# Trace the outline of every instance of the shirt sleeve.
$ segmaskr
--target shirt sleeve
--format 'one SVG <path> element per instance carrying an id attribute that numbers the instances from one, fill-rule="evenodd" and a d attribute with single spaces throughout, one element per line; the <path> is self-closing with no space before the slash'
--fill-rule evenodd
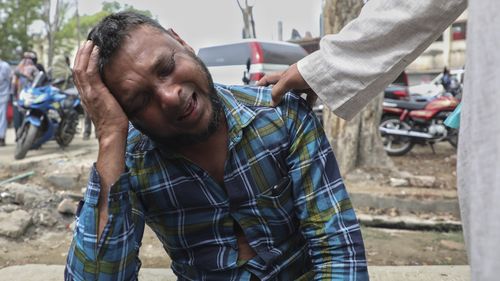
<path id="1" fill-rule="evenodd" d="M 290 136 L 290 147 L 287 161 L 289 168 L 289 176 L 292 181 L 295 209 L 301 224 L 301 230 L 307 241 L 312 261 L 315 280 L 368 280 L 367 266 L 364 245 L 359 224 L 356 217 L 347 192 L 340 175 L 336 160 L 319 121 L 311 110 L 305 105 L 303 100 L 292 95 L 287 95 L 286 101 L 288 108 L 287 119 L 287 126 Z"/>
<path id="2" fill-rule="evenodd" d="M 390 83 L 436 39 L 465 9 L 467 5 L 467 0 L 430 0 L 410 1 L 388 0 L 371 0 L 366 3 L 358 17 L 343 28 L 339 33 L 325 36 L 320 42 L 320 49 L 298 62 L 298 70 L 312 89 L 316 92 L 321 100 L 333 110 L 336 115 L 347 120 L 351 119 L 370 101 Z"/>
<path id="3" fill-rule="evenodd" d="M 144 219 L 142 213 L 136 205 L 137 200 L 131 199 L 132 195 L 128 173 L 122 174 L 116 183 L 112 185 L 108 201 L 109 207 L 109 218 L 99 241 L 97 240 L 98 218 L 98 210 L 97 206 L 100 190 L 100 178 L 95 165 L 91 171 L 86 193 L 77 213 L 73 240 L 68 254 L 65 272 L 65 280 L 79 281 L 90 280 L 110 281 L 115 280 L 137 280 L 138 272 L 141 264 L 138 257 L 138 253 L 144 229 Z"/>

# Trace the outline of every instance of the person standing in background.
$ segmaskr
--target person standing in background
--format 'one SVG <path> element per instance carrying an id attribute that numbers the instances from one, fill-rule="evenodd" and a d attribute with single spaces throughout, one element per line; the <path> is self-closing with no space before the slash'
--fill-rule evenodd
<path id="1" fill-rule="evenodd" d="M 92 122 L 90 117 L 86 110 L 84 110 L 84 125 L 83 140 L 89 140 L 92 130 Z M 97 139 L 97 136 L 96 137 Z"/>
<path id="2" fill-rule="evenodd" d="M 7 127 L 7 106 L 9 101 L 10 93 L 11 70 L 9 64 L 1 59 L 0 60 L 0 146 L 5 146 L 5 138 Z"/>
<path id="3" fill-rule="evenodd" d="M 473 281 L 497 281 L 500 264 L 500 206 L 497 202 L 500 198 L 500 127 L 497 123 L 500 119 L 500 80 L 495 78 L 500 77 L 500 54 L 497 50 L 500 46 L 500 16 L 500 0 L 473 1 L 459 0 L 431 0 L 411 1 L 389 0 L 371 0 L 366 3 L 359 16 L 337 34 L 324 36 L 320 50 L 299 61 L 280 76 L 262 78 L 261 85 L 277 82 L 272 91 L 274 104 L 278 103 L 282 95 L 290 89 L 312 89 L 331 110 L 340 117 L 349 120 L 386 87 L 409 64 L 419 55 L 468 7 L 466 66 L 467 76 L 463 93 L 457 167 L 458 191 L 464 234 Z"/>
<path id="4" fill-rule="evenodd" d="M 14 127 L 16 131 L 21 127 L 23 119 L 23 115 L 19 110 L 17 106 L 17 100 L 22 89 L 30 85 L 33 80 L 40 70 L 35 63 L 34 59 L 37 58 L 35 54 L 31 52 L 25 52 L 22 59 L 16 68 L 14 74 L 12 78 L 13 103 L 14 117 Z"/>

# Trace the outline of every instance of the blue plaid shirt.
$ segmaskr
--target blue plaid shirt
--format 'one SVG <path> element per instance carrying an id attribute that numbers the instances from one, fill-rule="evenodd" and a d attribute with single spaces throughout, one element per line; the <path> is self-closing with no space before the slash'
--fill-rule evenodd
<path id="1" fill-rule="evenodd" d="M 368 280 L 365 252 L 359 225 L 339 172 L 334 155 L 318 120 L 302 99 L 292 95 L 286 95 L 283 102 L 276 108 L 270 107 L 270 88 L 216 85 L 217 94 L 221 97 L 228 126 L 229 144 L 224 177 L 224 186 L 219 185 L 208 173 L 176 153 L 160 148 L 147 137 L 131 126 L 127 142 L 126 162 L 127 170 L 111 188 L 109 199 L 109 219 L 100 240 L 97 242 L 98 213 L 97 206 L 100 188 L 99 177 L 95 167 L 91 173 L 84 201 L 77 215 L 74 236 L 69 252 L 65 274 L 66 280 L 136 280 L 140 266 L 138 255 L 145 222 L 154 230 L 172 260 L 172 269 L 180 280 L 249 280 L 252 274 L 263 280 Z M 238 246 L 235 231 L 235 222 L 240 225 L 249 244 L 257 255 L 248 261 L 238 261 Z"/>

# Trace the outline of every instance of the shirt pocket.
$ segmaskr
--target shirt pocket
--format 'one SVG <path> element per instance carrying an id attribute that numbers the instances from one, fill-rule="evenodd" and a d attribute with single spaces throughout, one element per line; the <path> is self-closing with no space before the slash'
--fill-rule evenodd
<path id="1" fill-rule="evenodd" d="M 294 203 L 292 189 L 292 183 L 289 177 L 284 177 L 275 185 L 258 195 L 256 199 L 258 208 L 262 216 L 266 221 L 274 237 L 275 244 L 279 244 L 282 240 L 286 239 L 289 234 L 294 233 L 298 225 L 298 221 L 294 213 Z"/>

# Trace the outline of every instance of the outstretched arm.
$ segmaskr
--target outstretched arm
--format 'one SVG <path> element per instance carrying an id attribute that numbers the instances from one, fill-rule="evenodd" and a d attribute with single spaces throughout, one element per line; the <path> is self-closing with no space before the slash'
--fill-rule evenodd
<path id="1" fill-rule="evenodd" d="M 374 97 L 378 94 L 390 83 L 438 37 L 466 8 L 468 0 L 430 0 L 410 1 L 388 0 L 371 0 L 366 3 L 358 17 L 343 28 L 338 34 L 328 35 L 321 39 L 320 49 L 299 61 L 295 70 L 293 66 L 281 76 L 272 93 L 274 102 L 279 101 L 286 92 L 293 89 L 301 90 L 311 88 L 313 92 L 341 118 L 350 119 L 356 114 Z M 261 85 L 277 82 L 279 76 L 263 78 Z"/>
<path id="2" fill-rule="evenodd" d="M 125 170 L 125 150 L 128 127 L 128 119 L 116 100 L 101 80 L 98 69 L 97 63 L 99 49 L 91 41 L 87 41 L 83 47 L 78 51 L 75 61 L 74 74 L 75 84 L 79 92 L 86 111 L 90 116 L 96 128 L 96 134 L 99 138 L 99 151 L 96 166 L 100 176 L 101 186 L 99 202 L 99 222 L 98 235 L 100 236 L 107 221 L 108 215 L 108 209 L 107 202 L 110 187 L 119 177 Z"/>

